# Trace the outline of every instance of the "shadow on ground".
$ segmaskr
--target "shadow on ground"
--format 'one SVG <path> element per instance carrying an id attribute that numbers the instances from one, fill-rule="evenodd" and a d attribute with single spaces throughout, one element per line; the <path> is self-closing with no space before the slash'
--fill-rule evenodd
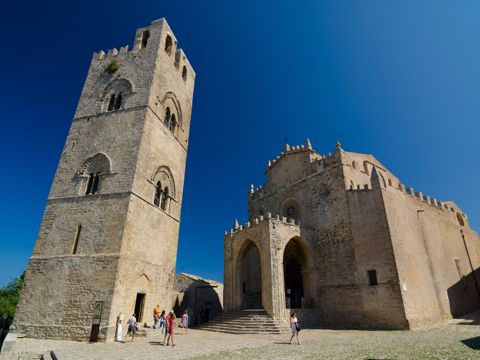
<path id="1" fill-rule="evenodd" d="M 163 346 L 166 345 L 162 342 L 158 341 L 150 341 L 149 344 L 152 345 L 159 345 Z"/>
<path id="2" fill-rule="evenodd" d="M 461 342 L 470 348 L 476 350 L 480 350 L 480 336 L 476 336 L 478 337 L 475 337 L 463 340 Z"/>

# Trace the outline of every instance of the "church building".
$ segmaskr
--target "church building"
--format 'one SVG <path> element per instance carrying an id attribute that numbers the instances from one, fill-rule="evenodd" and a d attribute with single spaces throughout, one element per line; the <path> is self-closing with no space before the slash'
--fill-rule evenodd
<path id="1" fill-rule="evenodd" d="M 327 156 L 316 153 L 308 139 L 306 144 L 299 146 L 285 145 L 284 151 L 273 161 L 269 161 L 266 170 L 267 183 L 257 188 L 251 187 L 248 197 L 248 222 L 240 226 L 236 220 L 234 227 L 224 234 L 225 263 L 224 284 L 224 310 L 263 309 L 272 317 L 287 320 L 291 311 L 297 312 L 304 326 L 321 326 L 390 329 L 412 329 L 426 327 L 443 319 L 480 309 L 480 242 L 478 236 L 469 226 L 467 217 L 453 201 L 440 201 L 406 186 L 372 155 L 344 151 L 338 142 L 334 153 Z"/>

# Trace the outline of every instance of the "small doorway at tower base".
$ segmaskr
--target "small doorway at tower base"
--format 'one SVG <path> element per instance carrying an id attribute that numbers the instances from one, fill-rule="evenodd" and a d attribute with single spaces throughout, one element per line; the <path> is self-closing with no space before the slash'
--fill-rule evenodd
<path id="1" fill-rule="evenodd" d="M 143 313 L 144 309 L 145 301 L 146 294 L 142 293 L 137 293 L 136 299 L 134 312 L 137 318 L 137 322 L 142 322 L 143 318 Z"/>

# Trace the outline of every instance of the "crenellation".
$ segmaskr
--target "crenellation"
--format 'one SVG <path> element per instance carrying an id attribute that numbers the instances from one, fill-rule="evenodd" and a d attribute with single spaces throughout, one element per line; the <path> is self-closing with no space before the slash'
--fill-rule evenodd
<path id="1" fill-rule="evenodd" d="M 108 50 L 107 57 L 116 57 L 119 53 L 117 49 L 115 48 Z"/>

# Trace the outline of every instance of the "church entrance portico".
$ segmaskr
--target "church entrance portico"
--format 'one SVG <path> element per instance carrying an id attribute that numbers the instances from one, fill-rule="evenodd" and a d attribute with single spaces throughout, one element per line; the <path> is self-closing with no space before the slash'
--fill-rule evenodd
<path id="1" fill-rule="evenodd" d="M 262 287 L 261 264 L 260 252 L 257 247 L 252 241 L 248 241 L 241 257 L 240 270 L 240 292 L 242 297 L 241 308 L 246 309 L 258 309 L 263 308 L 262 301 Z"/>
<path id="2" fill-rule="evenodd" d="M 311 305 L 313 298 L 313 279 L 310 278 L 312 262 L 307 245 L 301 238 L 296 237 L 289 240 L 284 250 L 283 257 L 283 275 L 284 283 L 285 305 L 287 309 L 300 309 Z"/>

